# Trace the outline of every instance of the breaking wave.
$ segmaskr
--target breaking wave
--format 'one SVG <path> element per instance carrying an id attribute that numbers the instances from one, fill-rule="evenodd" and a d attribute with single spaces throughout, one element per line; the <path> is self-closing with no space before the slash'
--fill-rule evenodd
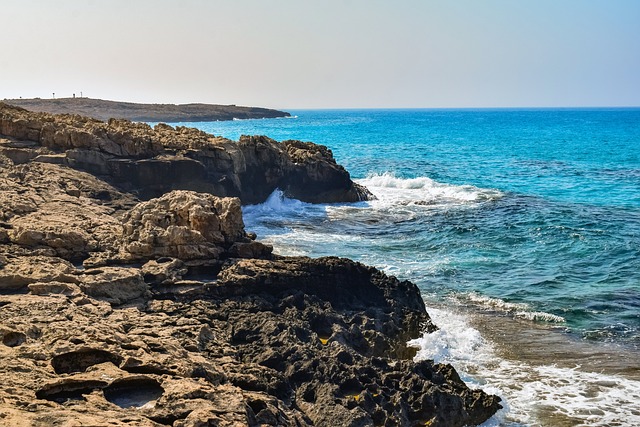
<path id="1" fill-rule="evenodd" d="M 530 305 L 525 303 L 520 303 L 508 302 L 498 298 L 493 298 L 474 292 L 463 294 L 458 294 L 453 297 L 460 303 L 474 306 L 483 310 L 488 310 L 511 315 L 514 317 L 534 321 L 540 321 L 554 323 L 565 323 L 565 318 L 561 316 L 546 312 L 533 310 Z"/>
<path id="2" fill-rule="evenodd" d="M 455 185 L 438 182 L 428 177 L 406 178 L 401 178 L 390 172 L 386 172 L 382 174 L 371 174 L 367 178 L 358 180 L 358 183 L 368 188 L 382 202 L 421 205 L 439 205 L 449 203 L 456 204 L 500 199 L 504 193 L 494 189 L 484 189 L 469 185 Z"/>
<path id="3" fill-rule="evenodd" d="M 640 425 L 640 381 L 617 375 L 583 370 L 579 365 L 568 367 L 545 363 L 531 363 L 503 358 L 492 344 L 470 325 L 467 316 L 429 306 L 428 312 L 440 329 L 407 343 L 418 349 L 416 360 L 431 359 L 438 363 L 451 363 L 471 388 L 481 388 L 487 392 L 499 395 L 502 399 L 503 408 L 491 419 L 485 423 L 484 427 L 547 425 L 631 426 Z"/>

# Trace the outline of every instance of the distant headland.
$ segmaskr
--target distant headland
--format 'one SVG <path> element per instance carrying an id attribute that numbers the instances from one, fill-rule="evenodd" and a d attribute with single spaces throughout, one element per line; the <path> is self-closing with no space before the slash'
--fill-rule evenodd
<path id="1" fill-rule="evenodd" d="M 72 98 L 42 99 L 38 98 L 30 99 L 16 99 L 4 100 L 5 103 L 21 107 L 31 111 L 58 114 L 77 114 L 105 121 L 111 118 L 125 119 L 133 121 L 150 122 L 189 122 L 220 121 L 238 119 L 274 118 L 291 116 L 288 112 L 258 107 L 248 107 L 232 105 L 222 105 L 195 103 L 189 104 L 145 104 L 95 99 L 84 97 L 74 97 Z"/>

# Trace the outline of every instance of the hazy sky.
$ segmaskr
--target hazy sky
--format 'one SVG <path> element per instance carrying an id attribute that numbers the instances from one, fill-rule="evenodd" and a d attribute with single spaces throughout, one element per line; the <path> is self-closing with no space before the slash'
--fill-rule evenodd
<path id="1" fill-rule="evenodd" d="M 570 106 L 640 106 L 640 0 L 280 0 L 0 0 L 0 33 L 4 42 L 0 61 L 0 98 L 70 96 L 74 93 L 96 98 L 142 102 L 175 103 L 201 102 L 286 108 Z"/>

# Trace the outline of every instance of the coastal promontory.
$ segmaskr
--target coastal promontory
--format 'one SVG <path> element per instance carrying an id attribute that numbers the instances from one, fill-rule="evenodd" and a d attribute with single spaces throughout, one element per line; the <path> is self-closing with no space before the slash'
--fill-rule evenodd
<path id="1" fill-rule="evenodd" d="M 184 104 L 148 104 L 106 100 L 75 96 L 68 98 L 46 99 L 37 98 L 4 100 L 8 104 L 21 107 L 31 111 L 58 114 L 77 114 L 100 120 L 106 121 L 112 118 L 144 122 L 190 122 L 219 121 L 239 119 L 253 119 L 289 117 L 289 113 L 268 108 L 196 103 Z"/>
<path id="2" fill-rule="evenodd" d="M 192 129 L 111 120 L 107 123 L 80 116 L 36 113 L 0 103 L 0 372 L 4 380 L 0 388 L 0 425 L 22 426 L 81 425 L 139 426 L 461 426 L 482 424 L 500 408 L 500 398 L 466 386 L 451 365 L 412 360 L 415 352 L 406 342 L 438 328 L 431 322 L 417 286 L 346 258 L 281 257 L 244 227 L 241 204 L 262 202 L 275 188 L 310 202 L 355 201 L 371 197 L 366 189 L 355 184 L 326 147 L 299 141 L 280 142 L 253 135 L 233 142 Z"/>

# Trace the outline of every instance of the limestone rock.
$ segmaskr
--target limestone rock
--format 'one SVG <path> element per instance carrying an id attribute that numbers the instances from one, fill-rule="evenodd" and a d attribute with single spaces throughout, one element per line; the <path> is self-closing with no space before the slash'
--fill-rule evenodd
<path id="1" fill-rule="evenodd" d="M 123 250 L 130 259 L 154 259 L 164 257 L 171 257 L 183 260 L 218 258 L 236 242 L 251 242 L 245 233 L 239 199 L 230 198 L 220 198 L 211 195 L 186 191 L 174 191 L 156 199 L 141 203 L 128 212 L 124 219 L 123 230 Z"/>
<path id="2" fill-rule="evenodd" d="M 290 116 L 289 113 L 265 108 L 193 103 L 180 105 L 172 104 L 144 104 L 96 99 L 84 97 L 78 98 L 39 99 L 12 99 L 4 102 L 32 110 L 53 113 L 70 113 L 90 116 L 100 120 L 108 120 L 113 117 L 144 122 L 157 122 L 161 121 L 174 122 L 189 122 L 284 117 Z"/>
<path id="3" fill-rule="evenodd" d="M 125 425 L 126 419 L 137 425 L 205 425 L 209 423 L 224 425 L 332 426 L 337 425 L 412 425 L 457 426 L 481 424 L 499 408 L 498 398 L 466 387 L 451 367 L 427 361 L 414 363 L 394 349 L 406 339 L 400 325 L 415 329 L 413 335 L 432 327 L 416 288 L 369 267 L 343 259 L 284 258 L 276 260 L 240 260 L 223 265 L 217 281 L 206 284 L 207 293 L 194 296 L 175 294 L 170 298 L 150 299 L 139 305 L 116 309 L 101 301 L 64 292 L 47 292 L 36 295 L 0 295 L 0 372 L 11 387 L 0 389 L 0 411 L 12 422 L 19 419 L 56 425 L 77 419 L 92 425 Z M 117 275 L 123 268 L 81 276 Z M 52 282 L 50 291 L 61 286 Z"/>
<path id="4" fill-rule="evenodd" d="M 181 280 L 184 275 L 188 273 L 188 268 L 185 268 L 184 264 L 180 259 L 174 258 L 160 258 L 156 260 L 150 260 L 142 266 L 141 270 L 146 282 L 156 284 L 170 284 Z"/>
<path id="5" fill-rule="evenodd" d="M 88 174 L 55 164 L 32 163 L 27 165 L 8 166 L 0 170 L 0 214 L 1 228 L 0 242 L 11 243 L 30 250 L 75 261 L 87 258 L 92 252 L 115 251 L 116 240 L 122 233 L 122 226 L 114 214 L 132 205 L 134 198 L 120 193 L 112 187 Z"/>
<path id="6" fill-rule="evenodd" d="M 293 164 L 292 172 L 287 176 L 284 183 L 281 187 L 289 197 L 313 203 L 328 203 L 350 201 L 371 200 L 375 198 L 366 188 L 351 181 L 349 173 L 340 165 L 335 162 L 331 150 L 324 146 L 307 142 L 289 140 L 283 142 L 287 153 Z"/>
<path id="7" fill-rule="evenodd" d="M 80 287 L 84 293 L 92 297 L 103 300 L 116 305 L 122 304 L 145 296 L 148 291 L 148 287 L 144 280 L 140 270 L 135 268 L 115 267 L 101 267 L 103 268 L 85 270 L 82 274 L 78 276 L 80 283 Z"/>
<path id="8" fill-rule="evenodd" d="M 28 285 L 29 292 L 34 295 L 54 295 L 56 294 L 68 296 L 80 296 L 82 292 L 79 286 L 73 283 L 69 283 L 56 281 L 48 281 L 46 282 L 40 282 L 32 283 Z"/>
<path id="9" fill-rule="evenodd" d="M 70 263 L 60 258 L 55 257 L 37 256 L 22 256 L 16 257 L 6 258 L 6 264 L 0 267 L 0 291 L 13 291 L 26 290 L 27 286 L 33 283 L 42 282 L 51 282 L 78 283 L 79 281 L 76 275 L 74 266 Z"/>

